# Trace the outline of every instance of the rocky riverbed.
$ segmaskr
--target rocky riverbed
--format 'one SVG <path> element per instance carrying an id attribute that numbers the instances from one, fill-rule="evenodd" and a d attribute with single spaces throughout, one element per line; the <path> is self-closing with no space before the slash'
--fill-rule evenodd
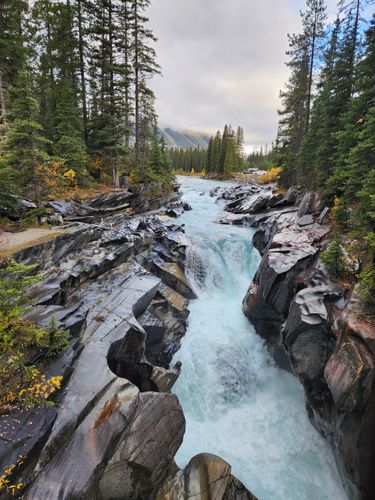
<path id="1" fill-rule="evenodd" d="M 58 325 L 70 332 L 70 344 L 64 353 L 50 360 L 35 360 L 48 376 L 63 376 L 63 386 L 56 398 L 54 407 L 15 411 L 0 418 L 0 470 L 4 470 L 23 457 L 22 462 L 12 475 L 12 481 L 22 481 L 23 487 L 19 494 L 28 499 L 125 499 L 205 497 L 255 499 L 239 481 L 232 476 L 230 465 L 217 457 L 205 454 L 193 458 L 184 471 L 178 469 L 173 459 L 182 442 L 185 430 L 185 419 L 177 397 L 170 392 L 181 370 L 180 363 L 170 364 L 186 330 L 189 301 L 196 296 L 184 272 L 186 247 L 188 243 L 182 226 L 174 224 L 172 218 L 191 208 L 179 202 L 177 193 L 167 197 L 148 199 L 121 191 L 100 196 L 83 204 L 60 202 L 52 203 L 58 214 L 61 234 L 49 241 L 25 249 L 12 256 L 19 262 L 36 264 L 43 280 L 30 290 L 35 304 L 27 317 L 43 326 L 54 316 Z M 2 497 L 11 495 L 3 489 Z"/>
<path id="2" fill-rule="evenodd" d="M 231 500 L 255 498 L 232 473 L 228 462 L 206 452 L 195 456 L 182 471 L 173 461 L 184 437 L 186 422 L 179 400 L 171 391 L 181 372 L 181 363 L 172 362 L 188 326 L 189 302 L 197 296 L 186 274 L 187 249 L 191 243 L 182 225 L 173 221 L 191 207 L 179 201 L 179 194 L 164 195 L 124 190 L 99 196 L 83 202 L 53 202 L 53 220 L 59 224 L 59 234 L 54 238 L 19 251 L 13 258 L 22 263 L 37 263 L 42 279 L 30 292 L 36 302 L 28 317 L 42 326 L 54 315 L 58 325 L 71 332 L 68 349 L 56 358 L 35 360 L 48 376 L 63 376 L 63 386 L 52 407 L 15 411 L 0 418 L 0 470 L 4 470 L 23 456 L 22 463 L 13 475 L 25 485 L 19 494 L 28 499 L 157 499 L 210 498 Z M 263 258 L 243 302 L 243 309 L 279 366 L 295 374 L 305 390 L 306 409 L 312 423 L 332 446 L 349 499 L 368 499 L 375 489 L 373 474 L 375 451 L 373 424 L 375 412 L 374 369 L 375 327 L 363 311 L 357 293 L 331 282 L 319 260 L 319 253 L 329 239 L 328 210 L 317 194 L 291 188 L 286 194 L 274 194 L 273 186 L 263 187 L 253 184 L 215 187 L 210 195 L 226 205 L 217 223 L 256 227 L 253 242 Z"/>
<path id="3" fill-rule="evenodd" d="M 219 220 L 225 224 L 243 224 L 258 228 L 252 241 L 262 256 L 262 261 L 243 302 L 243 310 L 255 327 L 258 334 L 264 338 L 274 358 L 281 367 L 293 371 L 305 389 L 306 409 L 313 424 L 332 445 L 349 498 L 370 499 L 374 494 L 375 440 L 374 436 L 375 406 L 374 368 L 375 350 L 374 346 L 375 328 L 373 320 L 363 308 L 357 291 L 331 282 L 319 259 L 319 251 L 327 245 L 331 229 L 327 222 L 328 209 L 321 198 L 315 193 L 300 189 L 291 188 L 287 193 L 274 195 L 271 190 L 254 185 L 237 187 L 212 193 L 226 200 L 226 210 L 230 213 Z"/>

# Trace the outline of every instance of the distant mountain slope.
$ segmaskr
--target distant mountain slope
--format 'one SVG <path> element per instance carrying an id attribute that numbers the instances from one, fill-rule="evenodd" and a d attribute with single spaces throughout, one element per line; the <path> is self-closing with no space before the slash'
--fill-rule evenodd
<path id="1" fill-rule="evenodd" d="M 199 147 L 203 149 L 207 148 L 209 140 L 209 136 L 201 133 L 189 131 L 180 131 L 174 130 L 170 128 L 165 128 L 160 131 L 166 141 L 167 147 L 172 148 L 181 148 L 186 149 L 191 148 L 195 148 Z"/>

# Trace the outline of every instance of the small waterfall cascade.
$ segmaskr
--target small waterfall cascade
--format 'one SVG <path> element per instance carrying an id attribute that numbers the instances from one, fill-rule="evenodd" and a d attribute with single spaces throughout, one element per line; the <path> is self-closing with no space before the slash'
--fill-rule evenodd
<path id="1" fill-rule="evenodd" d="M 177 222 L 185 224 L 186 233 L 192 243 L 187 252 L 186 273 L 199 298 L 190 303 L 189 327 L 180 349 L 174 359 L 182 361 L 182 373 L 174 388 L 183 407 L 187 423 L 185 438 L 176 458 L 179 466 L 183 468 L 193 456 L 202 452 L 210 452 L 220 456 L 232 465 L 233 473 L 261 500 L 344 500 L 346 496 L 340 482 L 332 452 L 328 444 L 310 424 L 304 405 L 303 389 L 294 376 L 277 368 L 270 357 L 262 340 L 242 313 L 242 300 L 260 261 L 260 256 L 251 243 L 253 231 L 248 228 L 215 224 L 223 207 L 208 195 L 209 191 L 220 183 L 196 178 L 180 178 L 185 199 L 194 209 L 183 214 Z"/>

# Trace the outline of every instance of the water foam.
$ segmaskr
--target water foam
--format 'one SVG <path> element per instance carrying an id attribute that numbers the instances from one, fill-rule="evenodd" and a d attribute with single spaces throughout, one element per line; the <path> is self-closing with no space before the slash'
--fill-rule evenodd
<path id="1" fill-rule="evenodd" d="M 200 452 L 215 453 L 231 463 L 234 473 L 261 500 L 339 500 L 346 498 L 339 479 L 330 447 L 311 425 L 306 415 L 302 388 L 293 376 L 276 368 L 263 343 L 242 313 L 241 301 L 261 259 L 251 244 L 252 231 L 241 227 L 223 226 L 213 223 L 222 209 L 207 193 L 217 183 L 196 179 L 183 179 L 184 199 L 193 206 L 193 211 L 185 213 L 179 220 L 186 225 L 186 234 L 194 240 L 187 253 L 187 274 L 197 293 L 198 299 L 190 303 L 189 327 L 181 349 L 174 358 L 183 362 L 182 373 L 174 389 L 183 407 L 187 422 L 185 438 L 176 458 L 181 467 L 185 466 L 191 457 Z"/>

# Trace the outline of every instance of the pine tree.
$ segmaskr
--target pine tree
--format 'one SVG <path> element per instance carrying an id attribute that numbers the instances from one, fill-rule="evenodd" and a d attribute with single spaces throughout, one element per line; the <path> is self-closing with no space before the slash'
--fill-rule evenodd
<path id="1" fill-rule="evenodd" d="M 220 155 L 222 144 L 222 139 L 221 132 L 217 131 L 216 135 L 215 135 L 213 147 L 213 151 L 212 158 L 213 156 L 212 165 L 212 171 L 218 173 L 220 170 Z"/>
<path id="2" fill-rule="evenodd" d="M 4 141 L 8 131 L 11 118 L 11 89 L 16 84 L 17 73 L 19 69 L 25 62 L 27 54 L 27 50 L 25 46 L 26 37 L 25 33 L 26 31 L 23 20 L 28 12 L 28 2 L 25 0 L 2 0 L 0 7 L 0 148 Z"/>
<path id="3" fill-rule="evenodd" d="M 324 57 L 324 63 L 318 88 L 319 92 L 313 106 L 311 124 L 309 131 L 302 144 L 298 160 L 298 165 L 300 172 L 300 178 L 305 185 L 312 187 L 322 186 L 327 179 L 327 177 L 332 171 L 332 153 L 334 149 L 336 141 L 335 132 L 337 132 L 339 125 L 339 117 L 342 112 L 346 102 L 346 98 L 341 103 L 340 96 L 336 94 L 337 83 L 339 76 L 337 69 L 337 63 L 339 55 L 339 49 L 340 21 L 338 17 L 332 33 L 330 42 Z"/>
<path id="4" fill-rule="evenodd" d="M 307 103 L 306 132 L 308 132 L 310 120 L 310 114 L 313 97 L 312 95 L 314 79 L 314 70 L 318 53 L 322 39 L 324 38 L 324 25 L 327 18 L 325 0 L 307 0 L 307 8 L 306 12 L 302 14 L 302 20 L 305 38 L 309 47 L 309 67 L 308 82 Z"/>
<path id="5" fill-rule="evenodd" d="M 237 170 L 238 161 L 237 150 L 236 136 L 232 129 L 229 126 L 226 141 L 225 155 L 223 167 L 223 172 L 225 175 L 229 175 Z"/>
<path id="6" fill-rule="evenodd" d="M 210 173 L 214 171 L 214 139 L 211 135 L 209 142 L 207 152 L 206 162 L 205 166 L 206 172 Z"/>
<path id="7" fill-rule="evenodd" d="M 245 144 L 244 133 L 243 128 L 239 126 L 237 129 L 236 139 L 236 143 L 237 165 L 237 170 L 238 170 L 242 169 L 244 161 L 245 156 L 244 149 L 244 142 Z"/>
<path id="8" fill-rule="evenodd" d="M 373 16 L 370 26 L 366 33 L 365 53 L 357 67 L 353 87 L 355 94 L 350 103 L 349 109 L 343 118 L 343 126 L 336 136 L 337 144 L 337 157 L 334 174 L 329 182 L 331 192 L 338 192 L 342 194 L 346 191 L 346 185 L 350 182 L 350 178 L 356 177 L 356 173 L 353 171 L 352 166 L 348 160 L 351 149 L 358 145 L 363 128 L 366 121 L 366 116 L 370 108 L 375 102 L 375 75 L 373 70 L 375 63 L 375 16 Z"/>
<path id="9" fill-rule="evenodd" d="M 147 139 L 150 132 L 150 128 L 155 116 L 153 101 L 154 97 L 152 92 L 148 85 L 148 80 L 154 75 L 160 73 L 160 68 L 156 61 L 156 56 L 155 51 L 151 44 L 157 40 L 151 30 L 147 28 L 148 19 L 143 13 L 150 4 L 150 0 L 133 0 L 133 44 L 134 48 L 133 53 L 134 77 L 135 113 L 134 121 L 135 127 L 135 153 L 137 161 L 142 163 Z"/>
<path id="10" fill-rule="evenodd" d="M 309 58 L 309 47 L 303 35 L 289 35 L 289 42 L 290 49 L 287 53 L 290 57 L 290 61 L 286 64 L 291 70 L 291 75 L 286 86 L 286 90 L 280 93 L 283 108 L 279 112 L 280 117 L 278 133 L 274 155 L 276 163 L 283 166 L 283 171 L 281 179 L 284 184 L 291 184 L 299 182 L 299 173 L 296 167 L 296 162 L 306 131 L 307 121 L 307 110 L 309 79 L 308 79 L 310 63 Z"/>
<path id="11" fill-rule="evenodd" d="M 17 177 L 22 179 L 22 187 L 25 194 L 29 196 L 32 194 L 34 198 L 38 196 L 41 181 L 39 172 L 39 168 L 45 165 L 49 158 L 45 151 L 45 147 L 48 141 L 43 137 L 43 129 L 38 120 L 39 116 L 39 106 L 34 94 L 33 84 L 29 70 L 25 66 L 19 70 L 16 85 L 13 90 L 16 96 L 13 102 L 12 111 L 13 121 L 10 128 L 5 150 L 7 164 L 15 170 Z"/>
<path id="12" fill-rule="evenodd" d="M 76 96 L 72 83 L 69 79 L 59 81 L 56 85 L 57 93 L 59 97 L 57 107 L 56 142 L 54 146 L 54 154 L 63 160 L 66 170 L 72 170 L 76 173 L 78 182 L 81 184 L 85 182 L 88 174 L 86 169 L 87 159 L 86 149 L 81 130 L 81 122 L 74 104 Z"/>

